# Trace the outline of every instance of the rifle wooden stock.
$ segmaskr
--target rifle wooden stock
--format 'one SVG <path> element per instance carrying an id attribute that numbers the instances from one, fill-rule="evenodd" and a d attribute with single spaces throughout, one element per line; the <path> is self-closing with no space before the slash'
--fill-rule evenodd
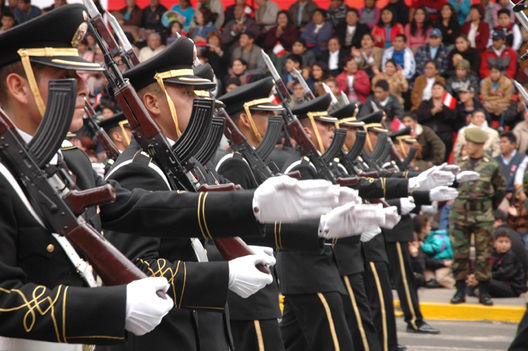
<path id="1" fill-rule="evenodd" d="M 44 169 L 38 167 L 33 156 L 29 151 L 27 146 L 21 138 L 7 115 L 0 108 L 0 137 L 3 141 L 0 145 L 0 151 L 3 160 L 20 185 L 24 190 L 37 214 L 50 232 L 66 236 L 74 244 L 85 253 L 88 259 L 94 266 L 98 274 L 102 277 L 104 284 L 111 285 L 128 283 L 134 280 L 145 278 L 146 275 L 109 242 L 96 230 L 87 223 L 82 217 L 75 214 L 71 207 L 71 202 L 64 199 L 61 193 L 67 189 L 58 189 L 57 185 L 62 183 L 62 178 L 58 175 L 58 171 L 47 164 Z M 89 191 L 85 196 L 76 199 L 78 209 L 89 205 L 81 203 L 83 198 L 94 200 L 103 194 L 108 201 L 114 192 L 113 188 L 109 184 L 106 188 Z M 64 182 L 72 184 L 73 180 Z M 64 139 L 64 136 L 56 136 Z M 67 118 L 61 115 L 60 118 Z"/>
<path id="2" fill-rule="evenodd" d="M 341 186 L 347 186 L 347 187 L 356 185 L 359 183 L 359 179 L 356 177 L 348 177 L 344 178 L 340 177 L 338 178 L 337 179 L 337 184 L 339 184 Z"/>
<path id="3" fill-rule="evenodd" d="M 106 185 L 94 188 L 83 190 L 73 190 L 68 193 L 67 198 L 71 206 L 73 213 L 78 216 L 82 214 L 86 209 L 88 207 L 96 205 L 114 202 L 116 199 L 116 193 L 114 188 L 110 184 L 106 184 Z"/>

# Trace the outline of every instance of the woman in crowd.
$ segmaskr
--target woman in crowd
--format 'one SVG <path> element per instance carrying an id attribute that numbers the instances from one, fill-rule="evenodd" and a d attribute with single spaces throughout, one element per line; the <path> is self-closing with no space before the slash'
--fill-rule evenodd
<path id="1" fill-rule="evenodd" d="M 186 20 L 182 22 L 183 29 L 187 32 L 189 31 L 191 22 L 193 17 L 195 13 L 195 11 L 191 5 L 190 0 L 180 0 L 179 3 L 172 6 L 171 11 L 174 11 L 180 14 Z"/>
<path id="2" fill-rule="evenodd" d="M 440 29 L 442 33 L 442 41 L 449 51 L 454 45 L 456 37 L 460 34 L 461 25 L 457 17 L 457 13 L 455 12 L 455 8 L 449 3 L 447 3 L 442 6 L 439 17 L 434 26 Z"/>
<path id="3" fill-rule="evenodd" d="M 364 103 L 370 92 L 370 80 L 367 74 L 363 71 L 358 69 L 358 65 L 353 56 L 349 56 L 344 59 L 344 65 L 343 72 L 336 77 L 336 79 L 339 89 L 345 93 L 351 103 Z"/>
<path id="4" fill-rule="evenodd" d="M 218 29 L 214 26 L 214 22 L 217 16 L 209 9 L 204 7 L 200 7 L 195 13 L 194 17 L 197 24 L 197 26 L 191 29 L 189 33 L 191 38 L 196 42 L 201 41 L 206 41 L 207 36 L 212 32 Z"/>
<path id="5" fill-rule="evenodd" d="M 372 33 L 374 40 L 376 46 L 384 49 L 392 46 L 392 41 L 397 34 L 404 34 L 404 28 L 401 24 L 397 22 L 392 9 L 388 8 L 384 8 L 381 13 L 380 19 L 377 25 L 373 28 Z"/>
<path id="6" fill-rule="evenodd" d="M 389 59 L 385 64 L 385 71 L 381 72 L 377 71 L 378 73 L 373 77 L 372 82 L 372 90 L 374 90 L 374 86 L 376 82 L 382 79 L 386 80 L 389 84 L 389 92 L 400 100 L 403 107 L 405 103 L 402 94 L 408 91 L 409 87 L 408 83 L 405 77 L 403 76 L 401 67 L 398 67 L 393 59 Z"/>
<path id="7" fill-rule="evenodd" d="M 446 68 L 447 75 L 454 75 L 456 65 L 460 60 L 465 59 L 471 63 L 471 70 L 475 75 L 480 76 L 479 72 L 480 68 L 481 59 L 479 50 L 474 48 L 470 46 L 470 42 L 466 35 L 461 34 L 457 36 L 455 42 L 455 46 L 448 56 L 447 69 Z"/>
<path id="8" fill-rule="evenodd" d="M 414 12 L 414 14 L 409 23 L 405 24 L 405 34 L 407 39 L 406 43 L 408 48 L 410 48 L 413 52 L 415 54 L 418 48 L 426 44 L 428 40 L 430 30 L 432 29 L 432 24 L 430 19 L 424 7 L 418 7 Z"/>
<path id="9" fill-rule="evenodd" d="M 418 116 L 418 122 L 431 128 L 442 140 L 446 148 L 445 158 L 444 161 L 447 161 L 451 152 L 453 144 L 453 132 L 455 131 L 454 127 L 456 120 L 456 114 L 455 110 L 450 108 L 443 103 L 443 98 L 446 91 L 445 85 L 440 82 L 434 82 L 432 90 L 432 98 L 422 102 L 416 111 L 416 115 Z"/>
<path id="10" fill-rule="evenodd" d="M 240 85 L 245 85 L 243 84 L 249 83 L 249 76 L 247 73 L 247 63 L 243 59 L 239 58 L 233 60 L 231 68 L 228 77 L 226 77 L 226 81 L 231 78 L 238 79 L 239 82 L 240 80 Z"/>
<path id="11" fill-rule="evenodd" d="M 360 23 L 366 24 L 372 30 L 379 20 L 380 16 L 380 9 L 376 6 L 376 0 L 364 0 L 364 7 L 359 9 L 358 11 L 360 18 Z"/>
<path id="12" fill-rule="evenodd" d="M 227 71 L 229 64 L 229 56 L 223 49 L 223 40 L 221 34 L 217 31 L 215 31 L 210 33 L 207 37 L 207 46 L 202 50 L 201 56 L 204 57 L 211 66 L 217 77 L 217 79 L 223 78 L 227 75 Z"/>
<path id="13" fill-rule="evenodd" d="M 278 41 L 282 46 L 283 46 L 285 50 L 290 51 L 294 42 L 298 36 L 298 32 L 296 27 L 290 21 L 289 16 L 287 11 L 280 11 L 277 15 L 276 22 L 276 26 L 273 27 L 267 32 L 264 43 L 264 48 L 269 51 L 273 49 Z"/>
<path id="14" fill-rule="evenodd" d="M 311 77 L 309 83 L 310 87 L 314 92 L 316 96 L 323 95 L 325 92 L 323 88 L 322 83 L 329 77 L 327 65 L 321 62 L 317 62 L 311 66 Z"/>
<path id="15" fill-rule="evenodd" d="M 136 26 L 137 29 L 141 26 L 142 18 L 142 11 L 136 4 L 136 0 L 126 0 L 126 6 L 119 11 L 123 16 L 125 26 Z"/>
<path id="16" fill-rule="evenodd" d="M 470 7 L 473 1 L 469 0 L 449 0 L 448 4 L 452 7 L 453 11 L 458 19 L 458 23 L 461 27 L 462 26 L 466 20 L 470 11 Z"/>
<path id="17" fill-rule="evenodd" d="M 186 35 L 183 31 L 183 27 L 181 23 L 177 21 L 171 21 L 167 29 L 167 37 L 166 41 L 167 45 L 169 45 L 182 35 Z"/>
<path id="18" fill-rule="evenodd" d="M 312 21 L 306 25 L 301 35 L 301 38 L 304 39 L 310 51 L 313 51 L 316 55 L 321 52 L 327 49 L 327 43 L 332 34 L 333 30 L 331 23 L 328 21 L 326 21 L 326 14 L 325 10 L 318 8 L 313 12 L 312 17 Z"/>
<path id="19" fill-rule="evenodd" d="M 494 129 L 488 126 L 486 119 L 486 115 L 484 111 L 480 109 L 476 109 L 473 113 L 470 118 L 470 124 L 462 128 L 458 131 L 458 136 L 455 144 L 453 149 L 455 160 L 460 160 L 465 154 L 464 147 L 466 142 L 464 134 L 464 130 L 467 128 L 477 127 L 483 130 L 488 134 L 488 138 L 484 144 L 484 151 L 489 154 L 493 157 L 500 155 L 500 140 L 498 132 Z"/>
<path id="20" fill-rule="evenodd" d="M 485 50 L 487 46 L 490 35 L 490 28 L 488 24 L 483 20 L 484 14 L 484 8 L 479 4 L 473 4 L 470 9 L 469 20 L 462 25 L 461 33 L 466 35 L 470 43 L 472 48 L 476 48 L 481 52 Z"/>
<path id="21" fill-rule="evenodd" d="M 415 110 L 420 106 L 421 102 L 430 99 L 432 95 L 433 86 L 435 82 L 439 82 L 445 85 L 445 78 L 438 76 L 438 69 L 437 64 L 435 60 L 430 60 L 425 64 L 424 69 L 424 74 L 417 77 L 414 83 L 411 94 L 411 110 Z"/>
<path id="22" fill-rule="evenodd" d="M 369 33 L 363 35 L 361 41 L 361 45 L 359 49 L 352 47 L 351 52 L 359 66 L 359 69 L 363 70 L 371 77 L 378 73 L 380 69 L 383 55 L 383 49 L 376 46 L 375 47 L 373 35 Z"/>

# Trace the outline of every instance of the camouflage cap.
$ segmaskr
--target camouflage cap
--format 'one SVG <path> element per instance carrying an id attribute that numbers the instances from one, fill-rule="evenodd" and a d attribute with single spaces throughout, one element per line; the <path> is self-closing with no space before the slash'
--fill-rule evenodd
<path id="1" fill-rule="evenodd" d="M 472 127 L 470 128 L 466 128 L 464 132 L 464 137 L 465 135 L 466 140 L 476 143 L 485 143 L 488 138 L 488 134 L 483 130 L 480 128 L 476 127 Z"/>

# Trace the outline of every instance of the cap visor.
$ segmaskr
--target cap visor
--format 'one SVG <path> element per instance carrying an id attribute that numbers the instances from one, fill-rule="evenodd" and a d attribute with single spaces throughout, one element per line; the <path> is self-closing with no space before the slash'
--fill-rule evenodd
<path id="1" fill-rule="evenodd" d="M 212 89 L 216 87 L 215 83 L 207 79 L 197 77 L 189 76 L 180 76 L 178 77 L 168 78 L 163 80 L 164 82 L 169 83 L 183 85 L 190 85 L 199 88 L 203 90 Z"/>
<path id="2" fill-rule="evenodd" d="M 31 57 L 31 62 L 38 63 L 44 65 L 67 70 L 97 71 L 105 71 L 104 67 L 97 63 L 90 62 L 78 56 L 54 56 L 50 57 Z"/>

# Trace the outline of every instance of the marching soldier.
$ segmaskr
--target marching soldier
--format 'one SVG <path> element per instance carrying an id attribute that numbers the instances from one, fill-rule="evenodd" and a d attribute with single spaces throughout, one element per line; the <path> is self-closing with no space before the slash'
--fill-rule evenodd
<path id="1" fill-rule="evenodd" d="M 465 280 L 469 272 L 469 250 L 471 234 L 475 234 L 475 247 L 476 251 L 475 266 L 475 277 L 478 281 L 479 297 L 479 303 L 489 306 L 493 304 L 488 292 L 488 287 L 491 276 L 491 254 L 493 242 L 493 211 L 499 204 L 505 193 L 505 181 L 499 164 L 485 153 L 483 147 L 488 137 L 487 133 L 478 128 L 467 128 L 464 132 L 466 139 L 466 148 L 467 154 L 458 164 L 462 170 L 471 170 L 479 173 L 481 178 L 476 181 L 462 184 L 458 187 L 460 195 L 455 202 L 455 206 L 450 212 L 449 216 L 450 230 L 449 228 L 454 257 L 452 268 L 456 281 L 456 292 L 450 302 L 456 304 L 465 302 L 465 292 L 466 284 Z"/>
<path id="2" fill-rule="evenodd" d="M 164 278 L 151 278 L 119 286 L 87 289 L 76 268 L 70 264 L 66 252 L 71 253 L 71 245 L 66 249 L 40 225 L 41 221 L 32 215 L 33 211 L 16 182 L 5 167 L 1 167 L 0 188 L 2 192 L 2 208 L 11 210 L 1 212 L 0 219 L 2 241 L 0 305 L 0 333 L 4 336 L 68 343 L 88 343 L 97 344 L 119 342 L 125 340 L 126 330 L 141 335 L 153 329 L 172 306 L 172 300 L 158 297 L 155 291 L 169 288 Z M 86 88 L 76 74 L 76 70 L 102 70 L 98 65 L 84 61 L 71 43 L 82 20 L 84 7 L 77 5 L 68 5 L 19 26 L 0 35 L 0 103 L 26 140 L 30 140 L 42 118 L 50 80 L 71 77 L 77 80 L 77 106 L 71 128 L 76 131 L 81 125 Z M 207 203 L 202 201 L 207 216 L 197 221 L 198 200 L 205 196 L 191 193 L 128 191 L 112 181 L 117 194 L 117 202 L 101 206 L 101 218 L 93 211 L 86 213 L 86 217 L 97 229 L 100 218 L 106 228 L 138 234 L 147 232 L 151 235 L 189 236 L 200 232 L 200 223 L 207 223 L 215 236 L 260 232 L 261 228 L 257 218 L 268 222 L 275 216 L 269 210 L 276 201 L 267 195 L 246 191 L 235 194 L 208 194 Z M 70 147 L 62 152 L 64 159 L 55 166 L 74 174 L 78 188 L 85 189 L 103 184 L 92 171 L 88 158 L 81 150 Z M 328 209 L 337 204 L 337 194 L 332 200 L 332 187 L 327 187 L 325 196 L 316 200 Z M 14 344 L 16 349 L 44 349 L 42 345 L 28 347 Z M 185 276 L 175 277 L 179 282 L 179 292 L 185 285 Z M 297 189 L 285 199 L 300 191 L 301 183 L 295 183 Z M 227 202 L 232 203 L 235 208 L 224 209 Z M 309 213 L 312 206 L 307 202 Z M 173 228 L 182 228 L 177 233 Z"/>

